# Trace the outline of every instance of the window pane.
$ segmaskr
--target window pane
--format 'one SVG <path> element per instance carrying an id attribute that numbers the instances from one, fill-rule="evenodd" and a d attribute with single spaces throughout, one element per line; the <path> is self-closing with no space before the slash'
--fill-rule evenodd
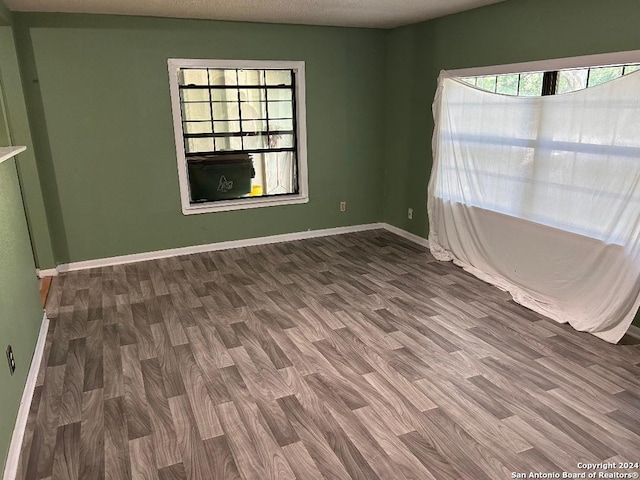
<path id="1" fill-rule="evenodd" d="M 519 92 L 518 95 L 521 96 L 539 96 L 542 94 L 543 74 L 542 72 L 536 72 L 532 73 L 526 73 L 520 74 Z"/>
<path id="2" fill-rule="evenodd" d="M 269 123 L 269 129 L 272 131 L 293 131 L 293 119 L 271 120 L 270 118 Z"/>
<path id="3" fill-rule="evenodd" d="M 264 70 L 238 70 L 238 85 L 249 85 L 247 86 L 256 85 L 264 85 Z"/>
<path id="4" fill-rule="evenodd" d="M 244 137 L 244 149 L 263 149 L 269 147 L 268 141 L 268 137 L 265 135 L 251 135 Z"/>
<path id="5" fill-rule="evenodd" d="M 518 94 L 519 74 L 510 74 L 508 75 L 497 75 L 497 83 L 496 92 L 501 94 L 516 95 Z"/>
<path id="6" fill-rule="evenodd" d="M 241 107 L 242 119 L 260 119 L 266 117 L 266 103 L 262 102 L 242 102 Z"/>
<path id="7" fill-rule="evenodd" d="M 235 150 L 242 150 L 242 137 L 238 136 L 232 137 L 216 137 L 215 142 L 216 151 Z"/>
<path id="8" fill-rule="evenodd" d="M 225 102 L 225 101 L 229 102 L 238 101 L 238 90 L 233 88 L 227 89 L 211 89 L 211 95 L 212 101 L 219 102 Z"/>
<path id="9" fill-rule="evenodd" d="M 296 158 L 294 152 L 269 152 L 265 153 L 256 153 L 252 154 L 253 160 L 253 166 L 255 170 L 255 176 L 252 180 L 252 191 L 251 196 L 273 195 L 294 193 L 297 191 L 296 178 Z"/>
<path id="10" fill-rule="evenodd" d="M 484 77 L 478 77 L 477 80 L 476 86 L 483 89 L 491 92 L 495 92 L 496 84 L 496 76 L 486 76 Z"/>
<path id="11" fill-rule="evenodd" d="M 264 154 L 262 162 L 263 168 L 261 176 L 263 180 L 263 192 L 268 195 L 296 193 L 296 187 L 295 154 L 292 152 L 270 152 Z"/>
<path id="12" fill-rule="evenodd" d="M 293 148 L 294 144 L 293 134 L 271 134 L 270 137 L 270 148 Z"/>
<path id="13" fill-rule="evenodd" d="M 461 77 L 461 80 L 467 83 L 475 86 L 477 82 L 477 77 Z"/>
<path id="14" fill-rule="evenodd" d="M 266 70 L 266 85 L 291 85 L 291 71 L 287 70 Z"/>
<path id="15" fill-rule="evenodd" d="M 181 74 L 179 77 L 181 85 L 208 85 L 208 78 L 206 69 L 181 69 Z"/>
<path id="16" fill-rule="evenodd" d="M 209 69 L 208 73 L 210 85 L 237 85 L 236 73 L 236 69 Z"/>
<path id="17" fill-rule="evenodd" d="M 254 89 L 244 88 L 240 90 L 240 101 L 250 101 L 248 102 L 257 101 L 266 101 L 265 94 L 265 90 L 258 88 Z"/>
<path id="18" fill-rule="evenodd" d="M 240 121 L 214 121 L 214 132 L 219 133 L 240 132 Z"/>
<path id="19" fill-rule="evenodd" d="M 622 76 L 622 72 L 623 68 L 621 65 L 617 67 L 593 68 L 590 69 L 589 74 L 588 85 L 589 87 L 601 84 L 619 77 Z"/>
<path id="20" fill-rule="evenodd" d="M 199 122 L 183 122 L 183 127 L 184 133 L 191 134 L 208 133 L 212 133 L 212 126 L 210 121 L 201 121 Z"/>
<path id="21" fill-rule="evenodd" d="M 637 65 L 626 65 L 624 68 L 624 75 L 640 70 L 640 64 L 635 64 Z"/>
<path id="22" fill-rule="evenodd" d="M 191 202 L 201 202 L 232 199 L 244 197 L 251 193 L 252 180 L 255 175 L 254 162 L 250 155 L 236 154 L 207 159 L 191 158 L 187 160 Z"/>
<path id="23" fill-rule="evenodd" d="M 269 118 L 293 118 L 292 106 L 292 102 L 268 102 L 268 112 Z"/>
<path id="24" fill-rule="evenodd" d="M 238 103 L 229 103 L 213 103 L 212 106 L 213 106 L 214 118 L 217 120 L 235 120 L 239 119 L 239 112 Z"/>
<path id="25" fill-rule="evenodd" d="M 264 132 L 267 128 L 267 124 L 266 120 L 242 120 L 242 132 Z"/>
<path id="26" fill-rule="evenodd" d="M 210 152 L 214 150 L 213 138 L 192 138 L 186 139 L 185 145 L 188 154 L 189 153 Z"/>
<path id="27" fill-rule="evenodd" d="M 571 70 L 562 70 L 558 72 L 558 83 L 556 92 L 559 94 L 575 91 L 586 88 L 587 84 L 588 69 L 575 69 Z"/>
<path id="28" fill-rule="evenodd" d="M 267 92 L 268 100 L 272 101 L 275 100 L 286 100 L 290 101 L 292 98 L 292 90 L 288 89 L 268 89 Z"/>
<path id="29" fill-rule="evenodd" d="M 211 112 L 210 103 L 186 103 L 182 104 L 183 120 L 211 120 Z"/>
<path id="30" fill-rule="evenodd" d="M 192 102 L 197 101 L 202 102 L 204 101 L 209 102 L 209 93 L 207 89 L 180 89 L 181 98 L 182 102 Z"/>

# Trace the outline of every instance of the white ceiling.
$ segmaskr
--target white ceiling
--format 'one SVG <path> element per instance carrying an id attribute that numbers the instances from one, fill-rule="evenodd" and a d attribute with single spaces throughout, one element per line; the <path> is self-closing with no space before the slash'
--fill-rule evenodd
<path id="1" fill-rule="evenodd" d="M 504 1 L 505 0 L 3 0 L 11 11 L 87 13 L 209 19 L 258 22 L 361 27 L 392 28 Z"/>

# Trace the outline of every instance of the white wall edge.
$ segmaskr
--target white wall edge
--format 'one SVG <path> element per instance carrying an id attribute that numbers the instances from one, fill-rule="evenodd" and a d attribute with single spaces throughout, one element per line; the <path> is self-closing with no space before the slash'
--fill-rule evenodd
<path id="1" fill-rule="evenodd" d="M 385 224 L 379 223 L 357 225 L 316 230 L 312 230 L 269 236 L 191 246 L 134 254 L 90 260 L 58 265 L 57 272 L 62 273 L 109 266 L 119 265 L 183 255 L 259 245 L 313 238 L 385 228 Z"/>
<path id="2" fill-rule="evenodd" d="M 429 248 L 429 244 L 428 240 L 420 236 L 411 233 L 407 231 L 386 223 L 382 223 L 382 227 L 390 232 L 402 237 L 424 247 Z"/>
<path id="3" fill-rule="evenodd" d="M 3 480 L 15 480 L 17 473 L 22 445 L 30 409 L 44 352 L 49 323 L 46 312 L 43 315 L 42 323 L 26 381 L 8 453 L 4 471 Z"/>
<path id="4" fill-rule="evenodd" d="M 640 327 L 638 327 L 634 325 L 630 325 L 630 326 L 626 334 L 630 336 L 639 340 L 640 340 Z"/>
<path id="5" fill-rule="evenodd" d="M 56 268 L 51 268 L 53 269 L 36 269 L 36 274 L 38 278 L 42 278 L 54 276 L 57 276 L 59 272 Z"/>

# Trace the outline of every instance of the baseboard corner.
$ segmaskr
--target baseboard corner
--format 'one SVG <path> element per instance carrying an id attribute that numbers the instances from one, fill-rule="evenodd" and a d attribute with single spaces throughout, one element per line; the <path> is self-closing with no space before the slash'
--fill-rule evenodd
<path id="1" fill-rule="evenodd" d="M 429 248 L 429 243 L 427 239 L 418 235 L 416 235 L 405 230 L 387 223 L 382 223 L 382 228 L 390 232 L 402 237 L 419 245 L 424 247 Z"/>
<path id="2" fill-rule="evenodd" d="M 626 334 L 636 339 L 640 340 L 640 327 L 631 324 Z"/>
<path id="3" fill-rule="evenodd" d="M 38 269 L 37 267 L 36 272 L 37 277 L 41 279 L 44 278 L 48 277 L 57 276 L 59 273 L 57 268 L 43 269 Z"/>

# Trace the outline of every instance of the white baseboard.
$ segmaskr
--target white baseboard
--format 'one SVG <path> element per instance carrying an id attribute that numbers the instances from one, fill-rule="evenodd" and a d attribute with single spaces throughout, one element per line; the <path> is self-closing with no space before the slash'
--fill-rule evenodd
<path id="1" fill-rule="evenodd" d="M 230 241 L 176 248 L 142 253 L 118 256 L 99 259 L 62 264 L 57 267 L 57 272 L 61 273 L 109 266 L 126 264 L 183 255 L 267 244 L 328 236 L 370 230 L 386 228 L 382 223 L 367 224 L 308 231 Z"/>
<path id="2" fill-rule="evenodd" d="M 36 384 L 40 366 L 42 361 L 48 329 L 49 320 L 44 313 L 41 326 L 25 385 L 8 453 L 4 471 L 3 480 L 15 480 L 17 473 L 21 448 L 24 436 L 29 412 Z"/>
<path id="3" fill-rule="evenodd" d="M 639 340 L 640 340 L 640 327 L 638 327 L 634 325 L 630 325 L 630 326 L 626 334 Z"/>
<path id="4" fill-rule="evenodd" d="M 37 277 L 42 279 L 46 277 L 57 276 L 59 272 L 56 268 L 51 268 L 53 269 L 36 269 L 36 273 Z"/>
<path id="5" fill-rule="evenodd" d="M 125 264 L 191 254 L 236 248 L 276 243 L 356 232 L 378 229 L 385 229 L 415 243 L 428 248 L 428 240 L 386 223 L 366 224 L 317 230 L 311 230 L 286 234 L 252 238 L 169 249 L 110 257 L 64 264 L 60 264 L 54 269 L 38 270 L 38 276 L 42 278 L 48 276 L 55 276 L 60 273 Z"/>
<path id="6" fill-rule="evenodd" d="M 419 236 L 411 233 L 407 231 L 386 223 L 383 223 L 381 227 L 395 234 L 411 241 L 419 245 L 429 248 L 429 244 L 428 239 Z"/>

